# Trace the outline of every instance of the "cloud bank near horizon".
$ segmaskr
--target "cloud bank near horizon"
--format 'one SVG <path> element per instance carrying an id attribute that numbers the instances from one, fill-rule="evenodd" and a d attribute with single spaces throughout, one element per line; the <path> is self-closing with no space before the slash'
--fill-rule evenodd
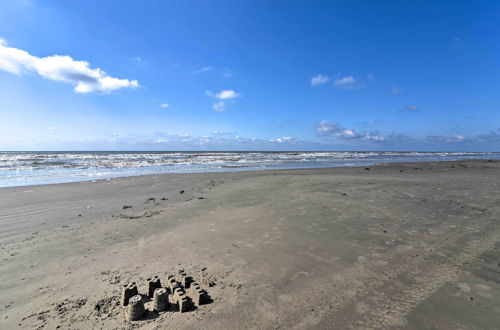
<path id="1" fill-rule="evenodd" d="M 47 142 L 42 142 L 35 139 L 24 139 L 11 137 L 7 139 L 0 137 L 0 144 L 9 147 L 5 150 L 139 150 L 220 150 L 238 150 L 298 151 L 302 150 L 317 151 L 439 151 L 445 150 L 462 152 L 474 150 L 481 151 L 491 151 L 491 146 L 500 145 L 500 128 L 485 134 L 471 136 L 453 135 L 438 135 L 415 137 L 394 133 L 383 135 L 376 131 L 368 131 L 360 132 L 323 119 L 315 126 L 316 138 L 306 139 L 301 139 L 290 136 L 273 137 L 268 139 L 238 136 L 236 132 L 223 132 L 215 131 L 202 136 L 197 136 L 186 134 L 179 134 L 157 133 L 152 135 L 139 137 L 133 134 L 111 134 L 107 137 L 98 137 L 94 139 L 76 140 L 69 140 L 59 139 L 56 135 L 48 143 L 55 147 L 47 149 Z"/>

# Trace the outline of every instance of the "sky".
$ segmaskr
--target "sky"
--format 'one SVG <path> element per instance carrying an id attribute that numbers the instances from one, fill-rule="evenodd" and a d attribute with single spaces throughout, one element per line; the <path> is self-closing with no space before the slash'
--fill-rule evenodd
<path id="1" fill-rule="evenodd" d="M 0 150 L 333 150 L 468 151 L 500 151 L 500 1 L 385 1 L 304 1 L 282 0 L 240 1 L 236 0 L 106 1 L 0 0 Z"/>

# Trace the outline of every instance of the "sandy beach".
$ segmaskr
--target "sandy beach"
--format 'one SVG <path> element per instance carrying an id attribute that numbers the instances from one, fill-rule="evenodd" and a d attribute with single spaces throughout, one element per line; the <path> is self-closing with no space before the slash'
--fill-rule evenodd
<path id="1" fill-rule="evenodd" d="M 454 162 L 383 164 L 371 167 L 188 174 L 151 175 L 87 182 L 0 189 L 0 329 L 166 329 L 390 329 L 494 329 L 500 326 L 500 161 L 471 160 Z M 213 283 L 205 287 L 212 301 L 189 312 L 148 313 L 146 319 L 130 323 L 125 320 L 119 297 L 122 286 L 135 280 L 141 293 L 146 291 L 146 278 L 158 275 L 163 282 L 179 269 L 183 269 L 200 283 Z"/>

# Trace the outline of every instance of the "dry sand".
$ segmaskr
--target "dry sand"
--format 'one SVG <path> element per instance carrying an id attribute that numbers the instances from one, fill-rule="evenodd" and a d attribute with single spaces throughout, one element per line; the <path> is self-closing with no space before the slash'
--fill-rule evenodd
<path id="1" fill-rule="evenodd" d="M 417 329 L 499 329 L 500 323 L 500 161 L 462 161 L 461 162 L 396 164 L 354 168 L 143 176 L 90 182 L 0 189 L 0 329 L 60 328 L 65 329 L 181 328 L 196 329 L 307 329 L 392 328 Z M 210 278 L 217 284 L 207 290 L 214 302 L 187 313 L 150 313 L 146 320 L 126 323 L 119 302 L 120 287 L 134 280 L 145 293 L 146 278 L 159 274 L 162 280 L 182 267 L 196 279 Z"/>

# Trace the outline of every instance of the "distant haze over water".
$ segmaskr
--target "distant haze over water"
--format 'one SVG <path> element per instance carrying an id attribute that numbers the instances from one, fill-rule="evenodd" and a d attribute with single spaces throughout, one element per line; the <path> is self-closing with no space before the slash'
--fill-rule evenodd
<path id="1" fill-rule="evenodd" d="M 221 172 L 232 171 L 278 169 L 319 168 L 332 167 L 365 166 L 388 162 L 445 161 L 468 159 L 500 159 L 500 152 L 484 152 L 480 153 L 470 152 L 0 152 L 0 187 L 21 186 L 30 185 L 85 181 L 110 178 L 152 174 L 169 173 Z"/>

